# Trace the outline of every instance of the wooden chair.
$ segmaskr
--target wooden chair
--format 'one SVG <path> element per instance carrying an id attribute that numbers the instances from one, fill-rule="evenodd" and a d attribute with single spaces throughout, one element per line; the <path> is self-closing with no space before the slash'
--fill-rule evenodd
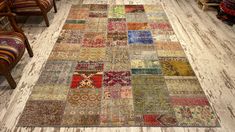
<path id="1" fill-rule="evenodd" d="M 201 3 L 202 7 L 202 10 L 205 11 L 207 7 L 212 6 L 219 6 L 219 4 L 221 0 L 197 0 L 197 2 L 200 6 Z"/>
<path id="2" fill-rule="evenodd" d="M 48 12 L 54 7 L 55 14 L 57 12 L 57 8 L 56 5 L 55 0 L 9 0 L 9 4 L 12 11 L 18 15 L 42 15 L 46 23 L 46 26 L 49 26 L 49 21 L 47 15 Z"/>
<path id="3" fill-rule="evenodd" d="M 0 75 L 6 76 L 5 77 L 12 88 L 14 88 L 16 87 L 16 83 L 13 78 L 11 74 L 11 71 L 20 60 L 22 57 L 26 48 L 28 52 L 30 57 L 33 57 L 33 53 L 27 38 L 23 32 L 17 25 L 15 21 L 15 14 L 14 14 L 11 12 L 9 7 L 5 1 L 1 0 L 0 1 L 0 17 L 7 17 L 10 23 L 10 24 L 14 31 L 8 32 L 6 32 L 0 31 Z"/>

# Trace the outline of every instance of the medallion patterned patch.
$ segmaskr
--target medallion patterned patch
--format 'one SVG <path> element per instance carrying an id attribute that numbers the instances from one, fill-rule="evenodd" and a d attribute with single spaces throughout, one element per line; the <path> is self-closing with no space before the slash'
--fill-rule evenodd
<path id="1" fill-rule="evenodd" d="M 78 5 L 72 5 L 61 32 L 34 88 L 26 104 L 18 123 L 18 127 L 131 127 L 133 126 L 140 127 L 214 127 L 219 126 L 218 119 L 215 112 L 212 108 L 186 56 L 183 48 L 178 40 L 163 8 L 160 4 L 152 5 L 129 5 L 107 4 L 80 4 Z"/>
<path id="2" fill-rule="evenodd" d="M 93 89 L 100 89 L 102 87 L 103 69 L 103 65 L 102 63 L 90 62 L 78 62 L 78 64 L 75 70 L 73 75 L 72 80 L 70 87 L 73 89 L 77 88 L 80 89 L 88 89 L 86 88 Z"/>

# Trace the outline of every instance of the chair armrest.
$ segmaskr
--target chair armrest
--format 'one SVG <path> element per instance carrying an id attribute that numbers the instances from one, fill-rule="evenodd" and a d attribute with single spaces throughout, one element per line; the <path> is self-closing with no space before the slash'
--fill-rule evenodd
<path id="1" fill-rule="evenodd" d="M 41 10 L 44 10 L 42 5 L 41 4 L 40 0 L 34 0 L 38 6 Z"/>
<path id="2" fill-rule="evenodd" d="M 0 17 L 1 16 L 14 17 L 17 15 L 13 13 L 0 13 Z"/>
<path id="3" fill-rule="evenodd" d="M 22 29 L 20 29 L 17 25 L 16 21 L 15 20 L 16 14 L 11 12 L 6 12 L 8 13 L 0 13 L 0 18 L 1 16 L 4 17 L 8 17 L 8 19 L 12 28 L 14 29 L 14 31 L 22 33 L 23 32 Z"/>

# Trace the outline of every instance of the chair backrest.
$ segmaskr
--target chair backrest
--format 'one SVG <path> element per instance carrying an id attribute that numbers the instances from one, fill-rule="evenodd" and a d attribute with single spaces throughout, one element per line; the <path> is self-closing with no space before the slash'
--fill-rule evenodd
<path id="1" fill-rule="evenodd" d="M 0 13 L 11 13 L 10 6 L 9 8 L 10 0 L 0 0 Z"/>
<path id="2" fill-rule="evenodd" d="M 1 13 L 4 9 L 5 11 L 6 5 L 5 0 L 0 0 L 0 11 Z"/>
<path id="3" fill-rule="evenodd" d="M 3 16 L 7 17 L 9 21 L 11 26 L 15 32 L 19 32 L 19 33 L 23 34 L 23 32 L 17 25 L 15 19 L 15 14 L 11 12 L 11 10 L 8 4 L 9 4 L 8 1 L 9 0 L 0 0 L 0 17 Z"/>

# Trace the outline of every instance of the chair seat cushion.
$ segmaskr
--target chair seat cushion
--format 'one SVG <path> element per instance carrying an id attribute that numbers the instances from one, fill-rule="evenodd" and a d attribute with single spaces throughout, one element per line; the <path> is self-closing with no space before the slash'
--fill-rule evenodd
<path id="1" fill-rule="evenodd" d="M 13 32 L 9 33 L 0 33 L 0 63 L 9 64 L 9 65 L 15 62 L 21 57 L 24 52 L 25 48 L 24 41 L 25 40 L 23 36 L 21 34 Z"/>
<path id="2" fill-rule="evenodd" d="M 18 13 L 23 12 L 41 12 L 41 8 L 40 10 L 39 5 L 42 7 L 42 10 L 47 11 L 48 11 L 52 8 L 53 4 L 53 0 L 39 0 L 39 4 L 35 1 L 37 0 L 12 0 L 11 4 L 11 8 L 12 8 L 14 12 Z"/>

